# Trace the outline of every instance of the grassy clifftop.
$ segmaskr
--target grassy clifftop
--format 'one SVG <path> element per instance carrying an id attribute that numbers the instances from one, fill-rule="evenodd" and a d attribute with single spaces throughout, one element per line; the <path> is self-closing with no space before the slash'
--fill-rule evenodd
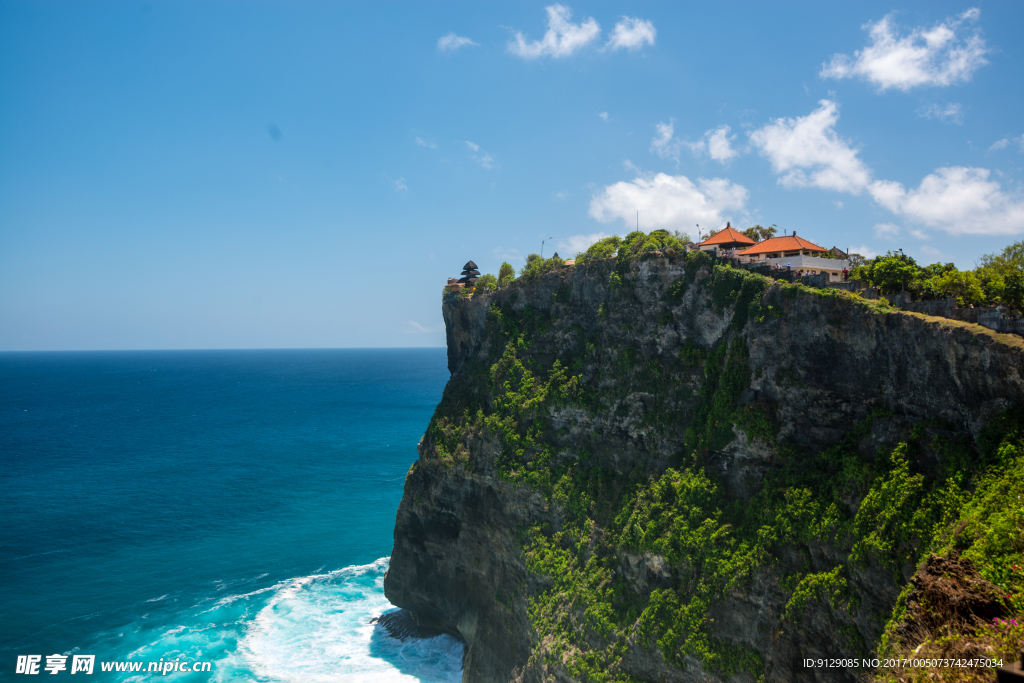
<path id="1" fill-rule="evenodd" d="M 910 680 L 933 673 L 948 680 L 971 680 L 977 669 L 805 668 L 806 658 L 865 658 L 908 652 L 1007 655 L 1020 643 L 1024 629 L 1006 621 L 1024 609 L 1024 556 L 1024 427 L 1020 345 L 1009 339 L 900 313 L 843 292 L 818 292 L 722 266 L 699 254 L 598 260 L 553 272 L 484 297 L 446 301 L 451 379 L 421 445 L 421 458 L 407 480 L 387 587 L 392 601 L 465 637 L 470 647 L 465 680 L 766 680 Z M 466 624 L 501 619 L 512 643 L 494 643 Z M 941 559 L 959 577 L 956 590 L 930 579 Z M 445 535 L 427 530 L 441 510 L 451 517 Z M 457 590 L 481 595 L 463 603 L 445 593 Z M 476 666 L 487 656 L 504 663 L 497 667 Z M 433 587 L 411 597 L 416 580 Z M 480 563 L 500 568 L 477 578 Z M 479 547 L 489 537 L 501 551 Z M 464 494 L 477 485 L 490 494 Z"/>

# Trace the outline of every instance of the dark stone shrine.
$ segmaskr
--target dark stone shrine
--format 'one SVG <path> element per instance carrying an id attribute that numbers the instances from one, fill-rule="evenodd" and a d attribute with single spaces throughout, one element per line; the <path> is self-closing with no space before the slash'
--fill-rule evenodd
<path id="1" fill-rule="evenodd" d="M 480 275 L 479 271 L 476 264 L 470 260 L 465 265 L 461 274 L 462 276 L 457 282 L 467 287 L 474 287 Z"/>

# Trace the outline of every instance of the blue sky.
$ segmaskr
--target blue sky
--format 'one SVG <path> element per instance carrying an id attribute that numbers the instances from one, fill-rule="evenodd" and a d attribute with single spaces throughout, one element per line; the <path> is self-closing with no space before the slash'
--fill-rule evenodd
<path id="1" fill-rule="evenodd" d="M 523 3 L 175 2 L 0 2 L 0 350 L 443 346 L 440 287 L 471 258 L 487 273 L 542 248 L 568 256 L 598 237 L 641 227 L 685 230 L 772 223 L 824 246 L 852 247 L 868 256 L 901 247 L 924 263 L 953 261 L 962 269 L 1024 234 L 1024 160 L 1022 3 Z"/>

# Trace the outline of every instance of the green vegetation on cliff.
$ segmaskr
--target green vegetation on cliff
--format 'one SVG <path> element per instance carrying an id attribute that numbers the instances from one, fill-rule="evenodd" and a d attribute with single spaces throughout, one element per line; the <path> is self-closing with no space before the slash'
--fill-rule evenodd
<path id="1" fill-rule="evenodd" d="M 756 680 L 764 675 L 764 654 L 715 625 L 731 603 L 747 601 L 755 585 L 778 592 L 777 634 L 830 630 L 841 647 L 834 656 L 863 657 L 919 646 L 965 652 L 982 639 L 1009 655 L 1017 633 L 1007 626 L 998 639 L 969 618 L 951 628 L 904 628 L 918 610 L 939 609 L 937 604 L 908 603 L 913 572 L 929 555 L 968 560 L 983 580 L 998 589 L 992 602 L 1000 620 L 1024 612 L 1024 557 L 1024 419 L 1019 407 L 1009 409 L 974 436 L 943 419 L 913 420 L 879 407 L 818 451 L 780 434 L 779 405 L 751 396 L 751 347 L 767 325 L 794 314 L 764 298 L 770 279 L 716 263 L 704 252 L 680 253 L 669 254 L 683 272 L 661 295 L 659 325 L 672 325 L 674 312 L 688 296 L 705 296 L 710 309 L 729 313 L 727 330 L 709 347 L 689 336 L 672 357 L 657 356 L 558 319 L 573 297 L 567 284 L 555 291 L 550 308 L 516 307 L 514 296 L 488 306 L 484 335 L 488 353 L 471 358 L 448 386 L 424 438 L 434 457 L 452 466 L 472 469 L 471 444 L 487 439 L 499 445 L 494 467 L 503 480 L 541 493 L 555 511 L 551 518 L 518 530 L 527 571 L 546 580 L 541 589 L 518 587 L 537 637 L 531 666 L 544 673 L 560 668 L 580 681 L 639 681 L 623 664 L 632 646 L 658 651 L 668 665 L 728 675 L 744 671 Z M 579 260 L 604 275 L 610 295 L 596 312 L 606 330 L 618 307 L 630 305 L 636 262 L 655 249 L 675 249 L 671 234 L 633 235 L 598 242 Z M 770 464 L 757 484 L 737 491 L 720 465 L 723 452 L 737 443 L 769 453 Z M 632 440 L 660 444 L 620 459 L 606 447 L 609 416 L 631 416 Z M 861 586 L 879 580 L 890 582 L 896 606 L 862 605 Z M 785 285 L 781 296 L 857 298 L 849 294 Z M 801 369 L 781 368 L 773 381 L 800 389 Z M 522 276 L 537 279 L 552 268 L 537 260 Z M 904 680 L 900 671 L 876 671 L 879 679 Z M 873 302 L 872 315 L 892 310 Z"/>
<path id="2" fill-rule="evenodd" d="M 1000 254 L 989 254 L 982 257 L 981 264 L 975 270 L 959 271 L 953 263 L 938 263 L 922 266 L 901 250 L 870 259 L 852 270 L 851 276 L 881 288 L 884 294 L 893 294 L 905 289 L 911 292 L 916 300 L 931 300 L 949 297 L 955 298 L 960 306 L 973 305 L 979 306 L 1003 304 L 1017 311 L 1024 310 L 1024 241 L 1008 245 Z"/>

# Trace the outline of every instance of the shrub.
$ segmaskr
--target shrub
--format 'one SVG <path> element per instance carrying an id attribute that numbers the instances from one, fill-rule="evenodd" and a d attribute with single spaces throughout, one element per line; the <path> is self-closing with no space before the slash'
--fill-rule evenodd
<path id="1" fill-rule="evenodd" d="M 625 237 L 619 246 L 618 255 L 621 260 L 630 260 L 648 252 L 672 248 L 676 249 L 681 253 L 684 247 L 683 243 L 667 230 L 659 229 L 647 234 L 636 230 Z"/>
<path id="2" fill-rule="evenodd" d="M 492 274 L 484 274 L 477 281 L 475 288 L 478 293 L 484 293 L 498 289 L 498 280 Z"/>
<path id="3" fill-rule="evenodd" d="M 498 280 L 498 287 L 503 288 L 507 286 L 515 279 L 515 269 L 507 262 L 503 262 L 500 267 L 497 280 Z"/>
<path id="4" fill-rule="evenodd" d="M 576 259 L 580 263 L 585 263 L 592 260 L 613 257 L 617 254 L 618 249 L 621 239 L 616 236 L 611 236 L 598 241 L 592 245 Z"/>
<path id="5" fill-rule="evenodd" d="M 684 244 L 678 237 L 666 230 L 660 229 L 647 234 L 641 231 L 630 232 L 624 239 L 614 236 L 605 238 L 595 243 L 576 259 L 582 264 L 595 259 L 618 257 L 621 262 L 628 262 L 644 253 L 672 248 L 682 253 L 684 249 Z"/>
<path id="6" fill-rule="evenodd" d="M 528 281 L 539 277 L 551 271 L 560 266 L 564 265 L 564 260 L 556 256 L 548 259 L 544 259 L 536 254 L 531 254 L 527 257 L 527 261 L 520 272 L 520 277 Z"/>

